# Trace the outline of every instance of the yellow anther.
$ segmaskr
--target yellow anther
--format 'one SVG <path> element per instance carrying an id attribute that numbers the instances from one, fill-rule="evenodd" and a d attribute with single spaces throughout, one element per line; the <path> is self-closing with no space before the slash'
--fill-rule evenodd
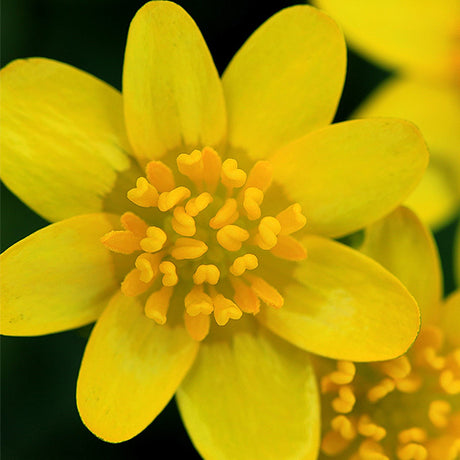
<path id="1" fill-rule="evenodd" d="M 345 450 L 349 445 L 350 441 L 342 437 L 340 433 L 334 430 L 331 430 L 324 435 L 321 444 L 321 451 L 325 454 L 331 457 L 336 456 Z"/>
<path id="2" fill-rule="evenodd" d="M 238 208 L 237 201 L 232 198 L 226 200 L 223 206 L 218 210 L 216 214 L 209 222 L 210 227 L 214 229 L 219 229 L 234 222 L 238 219 L 239 215 L 237 208 Z"/>
<path id="3" fill-rule="evenodd" d="M 428 457 L 428 453 L 427 449 L 423 446 L 419 444 L 414 443 L 410 443 L 406 445 L 397 449 L 397 456 L 399 460 L 426 460 Z"/>
<path id="4" fill-rule="evenodd" d="M 386 378 L 371 388 L 367 393 L 367 398 L 370 402 L 374 403 L 382 399 L 395 389 L 395 385 L 394 381 L 388 378 Z"/>
<path id="5" fill-rule="evenodd" d="M 341 436 L 345 439 L 351 440 L 356 437 L 356 430 L 353 424 L 346 416 L 342 415 L 337 415 L 339 416 L 334 417 L 331 422 L 331 426 L 335 431 L 339 432 Z"/>
<path id="6" fill-rule="evenodd" d="M 399 380 L 395 380 L 396 388 L 400 391 L 404 393 L 412 393 L 416 392 L 420 388 L 422 384 L 422 380 L 420 376 L 412 373 L 407 377 L 403 379 Z"/>
<path id="7" fill-rule="evenodd" d="M 190 197 L 191 193 L 189 189 L 182 186 L 180 186 L 168 192 L 162 192 L 159 197 L 158 202 L 158 208 L 164 212 L 169 210 L 186 199 Z"/>
<path id="8" fill-rule="evenodd" d="M 158 267 L 163 254 L 155 254 L 143 253 L 136 258 L 135 265 L 138 270 L 139 270 L 140 274 L 139 276 L 140 280 L 146 283 L 150 282 L 158 273 Z"/>
<path id="9" fill-rule="evenodd" d="M 236 258 L 232 264 L 229 269 L 230 273 L 236 276 L 240 276 L 247 270 L 255 270 L 258 266 L 258 260 L 256 256 L 252 254 L 246 254 L 242 256 L 237 258 Z"/>
<path id="10" fill-rule="evenodd" d="M 230 251 L 237 251 L 242 247 L 242 242 L 246 241 L 249 237 L 249 233 L 245 230 L 235 225 L 227 225 L 220 229 L 219 229 L 216 235 L 217 240 L 222 247 Z"/>
<path id="11" fill-rule="evenodd" d="M 136 236 L 130 231 L 111 231 L 102 237 L 101 237 L 100 241 L 111 251 L 123 254 L 130 254 L 136 251 L 141 249 L 140 242 L 140 238 Z"/>
<path id="12" fill-rule="evenodd" d="M 306 219 L 302 212 L 300 204 L 296 203 L 287 208 L 281 212 L 276 216 L 281 225 L 281 235 L 288 235 L 297 231 L 304 227 L 306 223 Z"/>
<path id="13" fill-rule="evenodd" d="M 418 351 L 419 352 L 417 357 L 420 361 L 426 363 L 424 364 L 436 370 L 441 370 L 445 366 L 446 362 L 445 357 L 437 355 L 437 351 L 434 347 L 428 346 Z"/>
<path id="14" fill-rule="evenodd" d="M 202 155 L 203 167 L 205 172 L 204 179 L 206 186 L 209 191 L 214 192 L 220 180 L 222 163 L 220 157 L 215 150 L 209 147 L 205 147 L 202 151 Z"/>
<path id="15" fill-rule="evenodd" d="M 213 310 L 213 302 L 211 297 L 204 292 L 202 286 L 195 285 L 191 290 L 185 297 L 184 302 L 187 314 L 191 316 L 196 316 L 202 314 L 209 315 Z"/>
<path id="16" fill-rule="evenodd" d="M 253 314 L 257 314 L 260 310 L 260 300 L 250 286 L 240 279 L 232 277 L 230 279 L 233 288 L 235 292 L 233 299 L 238 306 L 243 312 Z"/>
<path id="17" fill-rule="evenodd" d="M 338 391 L 338 397 L 332 400 L 331 404 L 333 408 L 336 412 L 343 413 L 348 413 L 352 411 L 356 400 L 355 396 L 351 387 L 347 386 L 341 386 Z"/>
<path id="18" fill-rule="evenodd" d="M 175 243 L 174 247 L 172 248 L 171 253 L 172 257 L 176 259 L 176 260 L 193 259 L 200 257 L 208 251 L 208 247 L 203 241 L 190 238 L 178 238 Z"/>
<path id="19" fill-rule="evenodd" d="M 255 187 L 249 187 L 244 191 L 243 206 L 249 219 L 254 220 L 259 219 L 261 215 L 261 211 L 260 206 L 262 203 L 264 196 L 263 192 L 259 189 Z"/>
<path id="20" fill-rule="evenodd" d="M 436 400 L 431 402 L 428 411 L 428 415 L 431 422 L 435 427 L 439 428 L 443 428 L 447 426 L 449 420 L 449 416 L 451 412 L 451 408 L 450 404 L 446 401 L 442 400 Z"/>
<path id="21" fill-rule="evenodd" d="M 176 270 L 176 267 L 172 262 L 168 261 L 164 261 L 160 263 L 159 268 L 159 272 L 163 273 L 162 284 L 169 287 L 174 286 L 178 283 L 178 278 Z"/>
<path id="22" fill-rule="evenodd" d="M 356 372 L 356 368 L 353 362 L 347 361 L 337 361 L 337 370 L 330 373 L 329 376 L 331 381 L 336 384 L 341 385 L 351 383 L 353 380 Z"/>
<path id="23" fill-rule="evenodd" d="M 325 394 L 339 390 L 338 389 L 338 385 L 331 380 L 330 375 L 329 373 L 321 378 L 320 385 L 320 390 L 322 394 Z"/>
<path id="24" fill-rule="evenodd" d="M 213 296 L 214 311 L 214 315 L 216 322 L 219 326 L 223 326 L 228 323 L 229 319 L 240 319 L 242 315 L 242 312 L 236 304 L 232 301 L 221 294 Z"/>
<path id="25" fill-rule="evenodd" d="M 174 290 L 170 287 L 163 286 L 160 290 L 153 293 L 149 296 L 146 302 L 144 311 L 146 316 L 161 325 L 165 325 L 167 318 L 167 312 L 169 307 L 170 301 L 173 291 Z"/>
<path id="26" fill-rule="evenodd" d="M 426 441 L 427 437 L 426 430 L 418 427 L 414 427 L 401 431 L 398 435 L 398 439 L 401 444 L 407 444 L 411 442 L 417 442 L 422 443 Z"/>
<path id="27" fill-rule="evenodd" d="M 153 279 L 146 283 L 141 280 L 141 272 L 139 269 L 135 268 L 128 273 L 121 284 L 121 290 L 124 295 L 130 297 L 134 297 L 141 294 L 147 290 L 152 284 L 154 280 Z"/>
<path id="28" fill-rule="evenodd" d="M 390 460 L 388 456 L 385 455 L 382 447 L 379 442 L 372 439 L 366 439 L 361 443 L 358 451 L 359 453 L 358 460 Z"/>
<path id="29" fill-rule="evenodd" d="M 307 259 L 307 252 L 303 245 L 294 238 L 288 235 L 277 235 L 277 244 L 270 250 L 273 255 L 280 258 L 287 260 L 294 261 L 299 261 Z"/>
<path id="30" fill-rule="evenodd" d="M 224 185 L 229 189 L 237 188 L 241 187 L 245 184 L 247 176 L 244 170 L 238 169 L 238 165 L 236 159 L 228 159 L 223 162 L 221 172 L 221 180 Z"/>
<path id="31" fill-rule="evenodd" d="M 174 176 L 170 168 L 160 161 L 150 161 L 146 167 L 146 172 L 147 178 L 152 185 L 160 192 L 166 192 L 170 191 L 175 188 L 175 183 Z"/>
<path id="32" fill-rule="evenodd" d="M 251 187 L 255 187 L 259 189 L 264 192 L 270 187 L 272 179 L 273 172 L 273 168 L 271 164 L 267 161 L 259 161 L 255 163 L 250 172 L 246 183 L 245 188 Z"/>
<path id="33" fill-rule="evenodd" d="M 258 297 L 264 302 L 268 305 L 276 308 L 280 308 L 284 305 L 284 300 L 280 293 L 272 286 L 263 279 L 254 275 L 246 274 L 245 277 L 250 283 L 251 287 Z"/>
<path id="34" fill-rule="evenodd" d="M 401 379 L 405 378 L 410 374 L 411 370 L 411 365 L 407 356 L 401 356 L 401 357 L 388 361 L 382 362 L 378 364 L 379 368 L 387 375 L 394 379 Z"/>
<path id="35" fill-rule="evenodd" d="M 153 253 L 158 251 L 162 249 L 167 240 L 167 236 L 165 232 L 158 227 L 152 226 L 148 228 L 146 233 L 147 237 L 141 240 L 140 243 L 141 248 L 146 252 Z"/>
<path id="36" fill-rule="evenodd" d="M 442 388 L 446 393 L 451 395 L 460 394 L 460 378 L 456 377 L 452 369 L 446 369 L 441 372 L 439 379 L 439 383 Z"/>
<path id="37" fill-rule="evenodd" d="M 192 198 L 187 202 L 185 206 L 185 210 L 187 214 L 193 217 L 197 216 L 200 212 L 204 210 L 213 200 L 212 196 L 208 192 L 204 192 L 196 197 Z"/>
<path id="38" fill-rule="evenodd" d="M 210 264 L 211 265 L 199 265 L 193 275 L 193 280 L 196 285 L 200 284 L 207 283 L 215 286 L 218 282 L 220 277 L 220 272 L 218 268 L 214 265 Z"/>
<path id="39" fill-rule="evenodd" d="M 153 207 L 157 206 L 159 195 L 157 189 L 151 184 L 143 177 L 139 177 L 136 182 L 136 187 L 128 191 L 127 194 L 128 199 L 137 205 L 143 207 Z"/>
<path id="40" fill-rule="evenodd" d="M 376 441 L 382 440 L 386 435 L 386 430 L 382 427 L 372 422 L 368 415 L 362 415 L 358 421 L 357 428 L 359 433 L 364 436 L 371 438 Z"/>
<path id="41" fill-rule="evenodd" d="M 121 216 L 120 220 L 121 224 L 125 230 L 132 232 L 136 237 L 141 238 L 145 237 L 148 226 L 143 220 L 135 214 L 131 212 L 126 212 Z"/>
<path id="42" fill-rule="evenodd" d="M 256 244 L 262 249 L 269 250 L 275 247 L 278 241 L 277 236 L 281 230 L 281 226 L 279 221 L 275 218 L 270 216 L 265 216 L 260 222 L 258 226 L 258 232 L 255 239 Z"/>
<path id="43" fill-rule="evenodd" d="M 203 163 L 202 159 L 202 155 L 201 151 L 197 150 L 193 150 L 190 154 L 180 154 L 176 160 L 178 168 L 181 173 L 186 176 L 199 187 L 201 186 L 204 175 Z"/>
<path id="44" fill-rule="evenodd" d="M 175 232 L 183 236 L 192 236 L 196 233 L 196 229 L 195 220 L 191 216 L 187 214 L 183 206 L 177 206 L 173 212 L 173 217 L 171 221 L 172 226 Z"/>
<path id="45" fill-rule="evenodd" d="M 189 334 L 194 340 L 198 341 L 202 341 L 207 335 L 209 331 L 210 327 L 210 316 L 206 314 L 200 314 L 196 316 L 192 316 L 186 313 L 185 312 L 184 317 L 185 326 Z"/>

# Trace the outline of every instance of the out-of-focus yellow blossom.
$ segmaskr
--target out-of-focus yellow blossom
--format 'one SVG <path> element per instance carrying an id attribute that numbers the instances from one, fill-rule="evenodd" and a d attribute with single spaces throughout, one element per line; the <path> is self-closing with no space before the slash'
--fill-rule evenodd
<path id="1" fill-rule="evenodd" d="M 433 239 L 412 211 L 406 208 L 399 208 L 390 215 L 367 228 L 362 251 L 376 260 L 403 280 L 419 302 L 422 314 L 422 329 L 411 349 L 404 355 L 394 360 L 363 364 L 346 361 L 334 361 L 317 358 L 317 364 L 321 374 L 321 386 L 323 410 L 323 433 L 321 458 L 353 459 L 448 460 L 460 459 L 460 290 L 451 295 L 445 302 L 441 302 L 441 274 L 439 260 Z"/>
<path id="2" fill-rule="evenodd" d="M 387 1 L 337 0 L 314 0 L 315 4 L 329 12 L 336 21 L 343 27 L 347 40 L 352 47 L 374 61 L 397 73 L 386 81 L 357 109 L 352 118 L 375 116 L 395 116 L 413 121 L 421 130 L 427 141 L 431 153 L 430 164 L 424 178 L 406 203 L 425 221 L 434 229 L 438 228 L 459 215 L 460 205 L 460 2 L 456 0 L 391 0 Z"/>
<path id="3" fill-rule="evenodd" d="M 333 20 L 308 5 L 289 8 L 273 16 L 254 33 L 230 63 L 221 80 L 197 26 L 182 8 L 170 2 L 149 2 L 140 9 L 130 25 L 125 58 L 122 95 L 104 83 L 70 66 L 46 59 L 15 60 L 1 71 L 2 176 L 7 186 L 42 216 L 56 222 L 14 245 L 2 255 L 2 333 L 10 335 L 40 335 L 77 327 L 97 320 L 84 355 L 77 386 L 77 405 L 87 428 L 106 441 L 119 442 L 135 436 L 151 422 L 176 392 L 181 415 L 196 447 L 204 458 L 316 458 L 319 442 L 319 408 L 314 376 L 307 350 L 333 358 L 359 361 L 394 358 L 409 348 L 419 329 L 419 308 L 405 287 L 389 272 L 363 254 L 332 240 L 371 224 L 396 207 L 414 189 L 427 164 L 427 150 L 419 131 L 409 122 L 391 119 L 353 121 L 330 126 L 341 93 L 345 70 L 345 41 Z"/>

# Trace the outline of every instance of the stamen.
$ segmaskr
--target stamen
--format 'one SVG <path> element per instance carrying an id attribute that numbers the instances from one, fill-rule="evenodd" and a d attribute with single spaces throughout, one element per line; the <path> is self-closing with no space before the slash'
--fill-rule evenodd
<path id="1" fill-rule="evenodd" d="M 380 370 L 389 376 L 394 379 L 404 379 L 410 374 L 411 370 L 411 365 L 407 356 L 402 356 L 392 360 L 379 363 L 378 366 Z"/>
<path id="2" fill-rule="evenodd" d="M 396 388 L 400 391 L 404 393 L 413 393 L 419 390 L 422 384 L 422 380 L 420 376 L 416 374 L 412 373 L 407 377 L 403 379 L 399 380 L 395 380 Z"/>
<path id="3" fill-rule="evenodd" d="M 321 451 L 327 455 L 332 457 L 337 455 L 344 451 L 349 445 L 350 441 L 346 439 L 338 432 L 334 430 L 331 430 L 324 435 L 322 440 L 321 447 Z"/>
<path id="4" fill-rule="evenodd" d="M 136 258 L 135 265 L 140 272 L 139 279 L 145 283 L 149 282 L 158 274 L 159 264 L 163 255 L 162 253 L 151 254 L 147 253 L 143 253 Z"/>
<path id="5" fill-rule="evenodd" d="M 159 271 L 164 274 L 163 278 L 162 279 L 162 284 L 169 287 L 174 286 L 178 283 L 178 278 L 176 270 L 176 267 L 172 262 L 168 261 L 163 261 L 159 266 Z"/>
<path id="6" fill-rule="evenodd" d="M 357 428 L 359 433 L 364 436 L 371 438 L 376 441 L 382 440 L 386 435 L 386 430 L 382 427 L 372 422 L 368 415 L 363 415 L 359 418 Z"/>
<path id="7" fill-rule="evenodd" d="M 377 442 L 371 439 L 366 439 L 360 444 L 359 451 L 359 460 L 390 460 L 389 457 L 384 454 L 382 446 Z"/>
<path id="8" fill-rule="evenodd" d="M 200 257 L 208 251 L 208 247 L 203 241 L 191 238 L 178 238 L 175 243 L 174 247 L 172 248 L 171 253 L 172 257 L 176 259 L 176 260 L 195 259 Z"/>
<path id="9" fill-rule="evenodd" d="M 210 227 L 214 229 L 219 229 L 234 222 L 238 219 L 239 215 L 237 210 L 238 206 L 236 200 L 232 198 L 226 200 L 223 206 L 218 210 L 216 214 L 209 222 Z"/>
<path id="10" fill-rule="evenodd" d="M 249 219 L 254 220 L 259 219 L 261 215 L 261 211 L 260 206 L 262 203 L 264 197 L 264 193 L 259 189 L 255 187 L 249 187 L 244 191 L 243 206 Z"/>
<path id="11" fill-rule="evenodd" d="M 281 308 L 284 303 L 284 299 L 278 291 L 263 279 L 254 275 L 246 274 L 245 277 L 250 283 L 253 290 L 260 299 L 268 305 L 277 308 Z"/>
<path id="12" fill-rule="evenodd" d="M 189 178 L 198 188 L 202 188 L 202 183 L 204 176 L 204 171 L 201 151 L 197 150 L 193 150 L 190 154 L 180 154 L 176 160 L 178 168 L 181 173 Z"/>
<path id="13" fill-rule="evenodd" d="M 262 249 L 269 250 L 275 247 L 278 241 L 277 236 L 281 230 L 281 226 L 279 221 L 275 217 L 267 216 L 262 218 L 259 224 L 258 228 L 258 232 L 255 239 L 255 243 Z"/>
<path id="14" fill-rule="evenodd" d="M 147 237 L 141 240 L 140 243 L 141 248 L 146 252 L 153 253 L 158 251 L 162 249 L 167 240 L 167 236 L 165 232 L 159 227 L 152 226 L 147 228 Z"/>
<path id="15" fill-rule="evenodd" d="M 187 202 L 185 206 L 185 210 L 187 214 L 193 217 L 197 216 L 200 212 L 204 210 L 213 200 L 212 196 L 208 192 L 204 192 L 196 197 L 192 198 Z"/>
<path id="16" fill-rule="evenodd" d="M 449 415 L 451 411 L 451 406 L 447 401 L 441 400 L 436 400 L 431 402 L 428 410 L 428 414 L 429 418 L 433 425 L 439 428 L 443 428 L 447 426 L 449 418 Z"/>
<path id="17" fill-rule="evenodd" d="M 259 161 L 254 164 L 250 172 L 244 188 L 255 187 L 259 189 L 264 193 L 270 186 L 272 181 L 273 169 L 271 163 L 267 161 Z"/>
<path id="18" fill-rule="evenodd" d="M 410 443 L 400 448 L 397 451 L 397 455 L 399 460 L 426 460 L 428 457 L 428 453 L 427 449 L 423 446 L 419 444 L 414 443 Z"/>
<path id="19" fill-rule="evenodd" d="M 235 225 L 225 225 L 223 228 L 219 229 L 216 235 L 217 240 L 222 247 L 230 251 L 238 251 L 242 247 L 242 242 L 246 241 L 249 237 L 249 233 L 245 230 Z"/>
<path id="20" fill-rule="evenodd" d="M 460 379 L 455 377 L 454 372 L 450 369 L 446 369 L 441 372 L 439 379 L 439 383 L 443 390 L 448 394 L 454 395 L 455 394 L 460 394 Z"/>
<path id="21" fill-rule="evenodd" d="M 235 276 L 240 276 L 247 270 L 255 270 L 258 266 L 258 260 L 256 256 L 252 254 L 246 254 L 242 256 L 237 258 L 236 258 L 231 266 L 230 265 L 229 271 Z"/>
<path id="22" fill-rule="evenodd" d="M 198 285 L 206 282 L 207 283 L 215 286 L 218 282 L 220 277 L 220 271 L 215 265 L 211 264 L 209 265 L 199 265 L 193 275 L 193 279 L 194 283 Z"/>
<path id="23" fill-rule="evenodd" d="M 101 243 L 103 244 L 111 251 L 123 254 L 130 254 L 136 251 L 141 249 L 139 237 L 135 236 L 131 231 L 111 231 L 106 234 L 100 239 Z"/>
<path id="24" fill-rule="evenodd" d="M 337 415 L 339 416 L 334 417 L 331 422 L 331 426 L 335 431 L 339 432 L 344 439 L 351 440 L 356 437 L 356 430 L 354 426 L 351 422 L 346 416 L 342 415 Z"/>
<path id="25" fill-rule="evenodd" d="M 386 378 L 380 382 L 376 385 L 371 388 L 367 393 L 367 398 L 370 402 L 374 403 L 382 399 L 395 389 L 395 384 L 393 380 Z"/>
<path id="26" fill-rule="evenodd" d="M 199 314 L 195 316 L 191 316 L 186 312 L 184 315 L 185 326 L 189 334 L 193 339 L 197 341 L 201 341 L 208 335 L 210 327 L 210 316 L 206 314 Z"/>
<path id="27" fill-rule="evenodd" d="M 227 324 L 230 319 L 240 319 L 242 315 L 242 312 L 235 303 L 221 294 L 216 294 L 218 295 L 213 296 L 214 312 L 214 316 L 216 321 L 219 326 L 223 326 Z"/>
<path id="28" fill-rule="evenodd" d="M 121 216 L 120 220 L 121 224 L 125 230 L 132 232 L 136 237 L 141 238 L 145 237 L 148 226 L 144 221 L 144 220 L 139 217 L 135 214 L 131 212 L 126 212 Z"/>
<path id="29" fill-rule="evenodd" d="M 230 192 L 234 188 L 238 188 L 243 186 L 246 181 L 247 175 L 242 169 L 238 169 L 238 165 L 236 160 L 232 159 L 227 159 L 222 163 L 221 176 L 221 181 L 227 188 Z"/>
<path id="30" fill-rule="evenodd" d="M 154 279 L 153 277 L 148 283 L 142 281 L 141 278 L 142 273 L 139 269 L 135 268 L 128 273 L 125 277 L 121 284 L 121 290 L 124 295 L 130 297 L 134 297 L 143 293 L 150 288 L 153 283 Z"/>
<path id="31" fill-rule="evenodd" d="M 213 302 L 210 296 L 205 293 L 202 285 L 195 285 L 191 290 L 185 297 L 184 302 L 187 314 L 193 317 L 201 314 L 208 315 L 213 312 Z"/>
<path id="32" fill-rule="evenodd" d="M 172 221 L 171 222 L 173 229 L 179 234 L 183 236 L 192 236 L 196 233 L 196 229 L 195 220 L 191 216 L 186 213 L 185 208 L 181 206 L 176 206 L 178 207 L 174 208 Z"/>
<path id="33" fill-rule="evenodd" d="M 161 211 L 165 212 L 169 210 L 186 199 L 190 197 L 191 193 L 189 189 L 182 186 L 180 186 L 168 192 L 164 192 L 160 194 L 158 201 L 158 207 Z"/>
<path id="34" fill-rule="evenodd" d="M 347 361 L 337 361 L 337 370 L 332 372 L 328 375 L 331 381 L 336 384 L 341 385 L 351 383 L 353 380 L 356 372 L 356 368 L 353 362 Z"/>
<path id="35" fill-rule="evenodd" d="M 287 260 L 294 261 L 299 261 L 307 259 L 307 252 L 301 243 L 294 238 L 290 236 L 286 235 L 277 235 L 277 244 L 270 250 L 273 255 L 280 258 Z"/>
<path id="36" fill-rule="evenodd" d="M 169 192 L 175 187 L 175 183 L 174 176 L 170 168 L 160 161 L 150 161 L 146 167 L 146 174 L 149 181 L 160 193 L 165 192 Z"/>
<path id="37" fill-rule="evenodd" d="M 171 297 L 174 290 L 170 287 L 163 286 L 160 290 L 153 293 L 149 296 L 145 305 L 145 315 L 149 318 L 153 319 L 157 323 L 161 325 L 165 324 L 167 319 L 166 315 L 169 308 L 170 302 Z"/>
<path id="38" fill-rule="evenodd" d="M 203 167 L 205 172 L 204 179 L 206 186 L 209 191 L 214 192 L 220 180 L 221 170 L 222 165 L 220 157 L 215 150 L 209 147 L 205 147 L 202 151 L 202 155 Z"/>
<path id="39" fill-rule="evenodd" d="M 147 179 L 143 177 L 139 177 L 136 182 L 136 187 L 128 191 L 127 194 L 128 199 L 138 206 L 145 207 L 153 207 L 157 206 L 158 200 L 159 195 L 157 189 L 147 181 Z"/>
<path id="40" fill-rule="evenodd" d="M 401 431 L 398 435 L 398 439 L 400 443 L 405 444 L 412 442 L 417 442 L 421 443 L 426 441 L 427 437 L 427 432 L 423 429 L 418 427 L 414 427 Z"/>
<path id="41" fill-rule="evenodd" d="M 338 397 L 332 400 L 331 404 L 333 408 L 336 412 L 343 413 L 347 413 L 351 412 L 354 406 L 356 399 L 354 394 L 350 386 L 341 386 L 338 391 Z"/>
<path id="42" fill-rule="evenodd" d="M 276 217 L 281 225 L 281 235 L 288 235 L 297 231 L 304 227 L 306 223 L 306 219 L 302 212 L 300 204 L 296 203 L 279 213 Z"/>
<path id="43" fill-rule="evenodd" d="M 235 292 L 233 299 L 238 306 L 243 312 L 248 313 L 255 315 L 260 311 L 260 301 L 256 294 L 249 285 L 240 279 L 232 277 L 230 279 L 233 288 Z"/>

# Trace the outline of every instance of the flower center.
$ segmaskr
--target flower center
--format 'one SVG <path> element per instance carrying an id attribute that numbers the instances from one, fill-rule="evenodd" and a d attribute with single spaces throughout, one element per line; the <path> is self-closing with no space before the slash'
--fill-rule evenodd
<path id="1" fill-rule="evenodd" d="M 444 344 L 443 332 L 435 326 L 427 326 L 422 331 L 410 352 L 395 360 L 369 364 L 355 364 L 343 361 L 336 362 L 336 368 L 329 372 L 322 372 L 321 387 L 324 405 L 324 428 L 322 450 L 328 457 L 386 460 L 396 458 L 402 460 L 455 460 L 460 458 L 460 349 Z M 329 368 L 332 361 L 321 363 Z"/>
<path id="2" fill-rule="evenodd" d="M 146 177 L 138 177 L 135 188 L 128 191 L 127 198 L 138 206 L 149 209 L 151 225 L 134 213 L 127 212 L 120 217 L 123 230 L 109 232 L 101 238 L 102 243 L 112 251 L 123 254 L 138 253 L 134 268 L 126 275 L 120 289 L 127 296 L 137 296 L 146 292 L 150 293 L 145 303 L 145 315 L 160 324 L 165 324 L 174 289 L 183 293 L 181 301 L 184 307 L 184 321 L 189 334 L 196 340 L 203 340 L 209 332 L 211 313 L 219 326 L 224 326 L 231 319 L 239 319 L 243 313 L 257 314 L 260 309 L 260 301 L 274 308 L 282 308 L 283 298 L 277 289 L 262 279 L 264 258 L 276 257 L 292 261 L 303 260 L 306 256 L 305 248 L 290 235 L 304 227 L 306 221 L 299 204 L 294 204 L 273 216 L 263 216 L 262 210 L 265 193 L 272 181 L 272 169 L 269 161 L 256 162 L 248 174 L 239 168 L 236 160 L 228 158 L 224 162 L 213 148 L 205 147 L 202 151 L 198 150 L 177 156 L 174 171 L 161 161 L 150 161 L 146 167 Z"/>

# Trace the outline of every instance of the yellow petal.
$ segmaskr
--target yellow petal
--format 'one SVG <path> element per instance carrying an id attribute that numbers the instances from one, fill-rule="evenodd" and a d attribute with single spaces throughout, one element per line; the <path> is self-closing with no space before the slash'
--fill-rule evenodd
<path id="1" fill-rule="evenodd" d="M 355 231 L 382 217 L 397 206 L 415 187 L 422 176 L 428 161 L 428 153 L 423 139 L 418 129 L 409 122 L 393 119 L 371 119 L 350 121 L 336 124 L 309 134 L 277 151 L 270 159 L 276 172 L 276 179 L 283 184 L 289 200 L 300 203 L 307 220 L 306 229 L 310 232 L 336 237 Z"/>
<path id="2" fill-rule="evenodd" d="M 415 210 L 418 216 L 433 227 L 437 228 L 452 218 L 460 207 L 460 105 L 459 101 L 460 95 L 458 88 L 454 86 L 434 84 L 403 77 L 395 77 L 380 86 L 358 109 L 352 117 L 357 118 L 392 116 L 406 119 L 416 124 L 423 134 L 430 150 L 430 164 L 420 184 L 406 202 L 408 206 Z"/>
<path id="3" fill-rule="evenodd" d="M 457 286 L 460 287 L 460 222 L 457 226 L 456 234 L 454 244 L 454 271 L 456 276 Z"/>
<path id="4" fill-rule="evenodd" d="M 460 5 L 458 0 L 418 0 L 403 1 L 397 0 L 388 0 L 384 2 L 355 0 L 314 0 L 315 5 L 326 10 L 343 28 L 348 41 L 354 48 L 383 65 L 400 70 L 435 77 L 454 78 L 456 54 L 458 59 L 458 27 L 460 17 Z"/>
<path id="5" fill-rule="evenodd" d="M 11 247 L 1 255 L 2 274 L 0 287 L 1 301 L 1 334 L 16 336 L 32 336 L 52 333 L 79 327 L 96 320 L 119 285 L 119 281 L 115 275 L 115 268 L 112 254 L 100 243 L 100 237 L 118 225 L 118 219 L 113 216 L 104 214 L 81 215 L 49 226 L 34 233 Z"/>
<path id="6" fill-rule="evenodd" d="M 360 251 L 375 260 L 392 273 L 404 284 L 417 301 L 422 315 L 422 322 L 427 323 L 433 322 L 438 309 L 442 294 L 442 277 L 439 257 L 433 237 L 413 212 L 406 208 L 399 207 L 389 215 L 366 228 L 365 233 L 365 239 Z"/>
<path id="7" fill-rule="evenodd" d="M 460 347 L 460 336 L 459 332 L 460 318 L 460 290 L 457 290 L 449 296 L 446 300 L 445 304 L 440 308 L 441 314 L 441 323 L 443 327 L 444 332 L 452 343 L 458 347 Z"/>
<path id="8" fill-rule="evenodd" d="M 163 409 L 171 398 L 194 360 L 198 347 L 197 342 L 191 339 L 183 327 L 160 326 L 145 316 L 143 307 L 138 300 L 117 294 L 97 322 L 88 342 L 81 366 L 77 384 L 77 403 L 80 416 L 89 430 L 102 439 L 111 442 L 120 442 L 130 439 L 146 428 Z"/>
<path id="9" fill-rule="evenodd" d="M 129 29 L 123 76 L 123 92 L 125 107 L 125 117 L 129 137 L 137 156 L 143 159 L 157 159 L 169 151 L 180 149 L 189 150 L 206 146 L 219 146 L 225 138 L 226 126 L 226 117 L 222 86 L 211 56 L 204 40 L 195 22 L 180 6 L 170 2 L 154 2 L 146 3 L 136 14 Z"/>
<path id="10" fill-rule="evenodd" d="M 41 58 L 14 61 L 0 71 L 2 90 L 0 107 L 1 127 L 1 176 L 6 185 L 22 200 L 39 214 L 51 221 L 61 220 L 76 215 L 107 210 L 108 196 L 114 189 L 118 174 L 131 168 L 127 153 L 130 148 L 124 131 L 121 94 L 113 88 L 92 76 L 65 64 Z"/>
<path id="11" fill-rule="evenodd" d="M 315 9 L 304 5 L 285 9 L 273 16 L 252 35 L 235 56 L 224 73 L 223 80 L 229 119 L 229 142 L 232 147 L 244 149 L 253 159 L 263 158 L 275 149 L 313 130 L 330 123 L 335 113 L 342 89 L 345 73 L 346 55 L 343 37 L 336 24 L 327 16 Z"/>
<path id="12" fill-rule="evenodd" d="M 304 349 L 330 358 L 357 361 L 370 361 L 392 359 L 404 353 L 414 340 L 419 328 L 419 312 L 416 302 L 403 285 L 392 275 L 377 263 L 351 248 L 324 238 L 312 235 L 304 238 L 302 242 L 308 251 L 308 258 L 299 264 L 291 275 L 279 262 L 273 266 L 271 276 L 277 277 L 278 285 L 284 281 L 285 285 L 282 291 L 285 301 L 284 305 L 281 309 L 263 308 L 256 317 L 271 330 L 287 340 Z"/>
<path id="13" fill-rule="evenodd" d="M 313 371 L 306 354 L 262 329 L 255 331 L 237 331 L 227 340 L 207 340 L 202 344 L 196 363 L 179 388 L 176 396 L 181 414 L 188 432 L 195 446 L 205 459 L 274 460 L 291 458 L 306 459 L 316 458 L 319 433 L 319 410 L 317 392 Z"/>

